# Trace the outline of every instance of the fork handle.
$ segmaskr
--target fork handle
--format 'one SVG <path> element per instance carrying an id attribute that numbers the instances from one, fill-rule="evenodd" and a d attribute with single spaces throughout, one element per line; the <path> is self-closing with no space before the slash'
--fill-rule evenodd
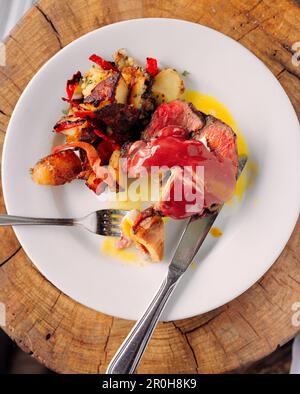
<path id="1" fill-rule="evenodd" d="M 20 216 L 4 215 L 0 215 L 0 226 L 19 225 L 53 225 L 66 226 L 70 226 L 74 225 L 74 220 L 72 219 L 54 218 L 44 218 L 24 217 Z"/>
<path id="2" fill-rule="evenodd" d="M 182 275 L 182 273 L 171 268 L 169 268 L 168 273 L 149 306 L 141 318 L 136 323 L 127 337 L 110 363 L 106 372 L 108 374 L 133 374 L 138 365 L 161 315 L 165 305 L 170 297 L 178 281 Z"/>

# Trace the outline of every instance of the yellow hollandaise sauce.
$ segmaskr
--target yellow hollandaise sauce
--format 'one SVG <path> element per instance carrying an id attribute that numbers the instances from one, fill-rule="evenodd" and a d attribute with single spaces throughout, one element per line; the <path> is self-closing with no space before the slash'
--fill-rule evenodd
<path id="1" fill-rule="evenodd" d="M 103 241 L 101 247 L 101 251 L 107 255 L 108 256 L 117 258 L 125 262 L 131 263 L 132 262 L 137 262 L 138 260 L 138 254 L 134 251 L 126 249 L 118 249 L 117 246 L 117 238 L 113 237 L 106 237 Z"/>

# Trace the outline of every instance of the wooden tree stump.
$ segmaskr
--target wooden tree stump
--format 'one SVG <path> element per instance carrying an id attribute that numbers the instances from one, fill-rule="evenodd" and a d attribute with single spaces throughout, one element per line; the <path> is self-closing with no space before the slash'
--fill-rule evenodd
<path id="1" fill-rule="evenodd" d="M 6 128 L 13 109 L 21 93 L 30 79 L 47 60 L 64 46 L 83 34 L 107 24 L 127 19 L 146 17 L 167 17 L 184 19 L 212 27 L 234 38 L 255 53 L 274 73 L 287 92 L 299 116 L 300 112 L 300 67 L 292 66 L 293 43 L 300 40 L 300 6 L 296 1 L 280 0 L 201 0 L 196 1 L 180 0 L 165 1 L 153 0 L 42 0 L 32 8 L 11 33 L 7 40 L 7 67 L 0 67 L 0 145 L 3 145 Z M 215 373 L 229 371 L 246 366 L 270 353 L 293 337 L 299 329 L 291 324 L 292 304 L 300 300 L 300 222 L 281 255 L 267 274 L 245 293 L 230 303 L 212 312 L 189 319 L 159 324 L 138 371 L 142 373 Z M 115 318 L 93 311 L 75 302 L 49 283 L 34 267 L 23 251 L 11 229 L 0 228 L 0 301 L 6 304 L 7 312 L 7 324 L 5 330 L 25 351 L 31 354 L 51 369 L 63 373 L 93 373 L 104 372 L 108 363 L 134 323 Z M 0 201 L 1 212 L 5 212 L 2 195 Z"/>

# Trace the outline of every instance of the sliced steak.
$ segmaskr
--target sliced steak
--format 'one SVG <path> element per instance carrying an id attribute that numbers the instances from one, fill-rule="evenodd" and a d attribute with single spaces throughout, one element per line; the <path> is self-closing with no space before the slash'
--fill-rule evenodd
<path id="1" fill-rule="evenodd" d="M 205 118 L 203 114 L 199 111 L 190 103 L 183 101 L 179 100 L 175 100 L 168 103 L 161 104 L 156 110 L 153 115 L 150 123 L 145 130 L 143 134 L 144 139 L 148 140 L 154 138 L 158 136 L 161 129 L 167 126 L 173 125 L 174 126 L 180 126 L 184 128 L 190 132 L 196 132 L 204 126 L 205 122 Z"/>
<path id="2" fill-rule="evenodd" d="M 236 135 L 230 126 L 224 123 L 220 120 L 210 115 L 206 119 L 206 124 L 201 130 L 197 131 L 193 134 L 192 138 L 198 140 L 205 138 L 208 146 L 210 150 L 220 157 L 230 159 L 237 169 L 238 163 L 238 157 Z"/>
<path id="3" fill-rule="evenodd" d="M 127 173 L 129 177 L 137 177 L 142 176 L 146 173 L 153 175 L 153 170 L 157 172 L 160 167 L 169 168 L 171 172 L 171 176 L 163 188 L 162 197 L 159 202 L 155 204 L 155 209 L 163 215 L 171 217 L 175 219 L 182 219 L 197 214 L 202 215 L 204 208 L 209 208 L 216 204 L 221 204 L 231 198 L 234 192 L 236 183 L 236 170 L 231 161 L 217 158 L 217 155 L 207 149 L 201 141 L 191 140 L 170 136 L 166 137 L 160 137 L 146 141 L 136 141 L 126 150 L 127 164 Z M 204 175 L 201 171 L 202 166 L 204 169 Z M 177 194 L 179 189 L 182 193 Z"/>

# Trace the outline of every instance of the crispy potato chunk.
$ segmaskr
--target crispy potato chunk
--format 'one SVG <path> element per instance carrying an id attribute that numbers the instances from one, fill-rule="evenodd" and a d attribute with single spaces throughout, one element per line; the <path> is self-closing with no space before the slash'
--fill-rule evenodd
<path id="1" fill-rule="evenodd" d="M 123 77 L 121 76 L 118 82 L 115 92 L 115 99 L 117 103 L 126 104 L 127 100 L 128 92 L 128 88 L 126 83 Z"/>
<path id="2" fill-rule="evenodd" d="M 119 166 L 120 154 L 120 150 L 114 150 L 111 156 L 109 161 L 109 165 L 117 172 L 119 172 Z"/>
<path id="3" fill-rule="evenodd" d="M 157 104 L 160 104 L 164 102 L 169 102 L 178 99 L 184 92 L 185 88 L 183 80 L 180 77 L 177 71 L 169 68 L 161 70 L 155 77 L 154 82 L 152 87 L 152 91 Z"/>
<path id="4" fill-rule="evenodd" d="M 94 64 L 90 69 L 90 70 L 85 73 L 82 79 L 81 85 L 80 86 L 83 96 L 86 97 L 90 95 L 92 91 L 99 83 L 113 75 L 113 71 L 109 70 L 103 70 Z"/>
<path id="5" fill-rule="evenodd" d="M 149 97 L 151 96 L 151 92 L 152 76 L 148 73 L 141 67 L 127 67 L 122 68 L 122 75 L 127 84 L 129 88 L 128 104 L 132 105 L 138 109 L 145 109 L 152 106 L 149 102 Z"/>
<path id="6" fill-rule="evenodd" d="M 123 69 L 125 67 L 137 66 L 135 59 L 127 55 L 125 49 L 120 49 L 113 55 L 114 61 L 119 69 Z"/>
<path id="7" fill-rule="evenodd" d="M 56 123 L 54 127 L 54 131 L 57 133 L 63 134 L 66 138 L 67 143 L 75 142 L 76 141 L 80 140 L 81 134 L 82 134 L 82 130 L 86 128 L 88 126 L 87 121 L 78 117 L 70 116 L 72 115 L 68 115 L 64 117 L 63 117 Z M 74 128 L 69 126 L 74 125 Z"/>
<path id="8" fill-rule="evenodd" d="M 121 72 L 123 77 L 126 82 L 130 90 L 136 81 L 137 80 L 143 77 L 145 73 L 141 67 L 127 66 L 121 70 Z"/>
<path id="9" fill-rule="evenodd" d="M 164 252 L 164 225 L 162 217 L 158 215 L 153 215 L 155 216 L 148 217 L 142 220 L 137 227 L 135 232 L 132 236 L 132 238 L 137 245 L 137 246 L 141 246 L 150 257 L 153 262 L 158 262 L 162 260 Z"/>
<path id="10" fill-rule="evenodd" d="M 104 79 L 95 86 L 89 95 L 84 98 L 84 103 L 94 104 L 97 108 L 101 102 L 106 101 L 110 102 L 115 100 L 118 103 L 125 104 L 127 101 L 128 92 L 128 88 L 126 83 L 121 74 L 117 72 L 113 72 L 108 78 Z"/>
<path id="11" fill-rule="evenodd" d="M 133 210 L 128 212 L 121 222 L 121 227 L 122 233 L 125 239 L 134 241 L 137 248 L 150 257 L 153 262 L 157 262 L 162 260 L 164 252 L 164 224 L 163 220 L 161 216 L 154 213 L 150 216 L 146 217 L 139 222 L 137 226 L 134 225 L 140 214 L 139 210 Z"/>
<path id="12" fill-rule="evenodd" d="M 136 79 L 132 87 L 129 98 L 129 104 L 131 104 L 136 108 L 141 109 L 143 105 L 143 96 L 147 89 L 147 81 L 146 77 L 143 75 Z"/>
<path id="13" fill-rule="evenodd" d="M 81 172 L 82 168 L 81 162 L 77 155 L 71 150 L 66 150 L 47 156 L 39 161 L 32 170 L 32 178 L 35 183 L 42 185 L 53 185 L 51 186 L 61 185 L 71 181 L 76 178 L 79 173 Z"/>

